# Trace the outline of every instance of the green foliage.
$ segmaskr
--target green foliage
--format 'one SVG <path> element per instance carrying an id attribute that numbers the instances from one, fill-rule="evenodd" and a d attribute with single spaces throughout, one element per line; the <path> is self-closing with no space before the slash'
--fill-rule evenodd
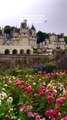
<path id="1" fill-rule="evenodd" d="M 64 39 L 67 45 L 67 36 L 64 36 Z"/>
<path id="2" fill-rule="evenodd" d="M 4 27 L 4 32 L 5 34 L 9 34 L 10 35 L 11 30 L 11 26 L 8 25 Z"/>
<path id="3" fill-rule="evenodd" d="M 49 73 L 53 72 L 55 70 L 56 64 L 51 62 L 45 64 L 46 66 L 46 72 Z"/>
<path id="4" fill-rule="evenodd" d="M 12 73 L 8 76 L 4 75 L 3 77 L 1 74 L 0 79 L 0 120 L 6 120 L 6 116 L 8 115 L 9 116 L 11 120 L 19 120 L 17 119 L 24 120 L 34 120 L 36 119 L 36 115 L 39 115 L 41 119 L 44 118 L 47 120 L 52 120 L 52 118 L 50 118 L 44 114 L 48 110 L 54 109 L 52 110 L 58 110 L 59 112 L 58 117 L 55 119 L 60 120 L 67 115 L 66 113 L 67 109 L 67 101 L 66 99 L 64 100 L 66 97 L 66 92 L 67 74 L 65 72 L 61 72 L 61 71 L 49 74 L 43 73 L 45 74 L 35 74 L 31 75 L 25 73 L 30 72 L 30 69 L 26 69 L 26 68 L 22 71 L 24 71 L 24 78 L 23 76 L 19 77 L 18 74 L 16 77 L 11 75 L 15 73 Z M 60 107 L 56 108 L 57 99 L 59 98 L 63 98 L 63 101 L 62 99 L 61 99 L 61 103 Z M 34 117 L 30 117 L 28 116 L 28 112 L 32 112 L 33 115 L 36 114 Z M 51 66 L 55 64 L 53 63 L 47 63 L 47 66 Z M 48 101 L 49 98 L 53 100 L 52 101 L 50 104 Z M 20 71 L 21 70 L 16 70 L 16 71 L 12 71 L 14 72 L 18 71 L 19 73 Z M 61 116 L 59 115 L 60 113 L 61 115 Z M 10 73 L 11 69 L 9 72 Z M 10 98 L 12 99 L 9 99 Z"/>
<path id="5" fill-rule="evenodd" d="M 46 33 L 44 33 L 40 31 L 37 33 L 37 43 L 43 42 L 46 38 L 49 38 L 49 35 Z"/>
<path id="6" fill-rule="evenodd" d="M 4 75 L 10 75 L 15 76 L 25 74 L 32 74 L 36 72 L 37 71 L 32 70 L 34 69 L 27 68 L 23 68 L 25 69 L 18 70 L 16 69 L 6 70 L 3 72 L 2 70 L 0 73 L 0 75 L 6 76 Z"/>

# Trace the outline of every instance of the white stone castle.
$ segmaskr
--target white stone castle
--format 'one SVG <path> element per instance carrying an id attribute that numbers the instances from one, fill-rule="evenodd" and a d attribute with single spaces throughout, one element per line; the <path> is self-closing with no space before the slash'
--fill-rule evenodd
<path id="1" fill-rule="evenodd" d="M 58 49 L 62 49 L 63 50 L 67 48 L 66 42 L 64 40 L 64 34 L 63 33 L 59 35 L 57 35 L 53 33 L 54 34 L 51 34 L 49 35 L 49 39 L 45 39 L 42 43 L 38 44 L 38 48 L 43 49 L 41 50 L 46 50 L 48 54 L 52 54 L 52 51 Z"/>
<path id="2" fill-rule="evenodd" d="M 32 24 L 32 26 L 30 29 L 27 25 L 27 20 L 25 20 L 21 23 L 20 28 L 18 32 L 17 29 L 14 28 L 13 30 L 12 37 L 9 39 L 6 35 L 5 33 L 4 35 L 4 31 L 3 29 L 1 34 L 0 32 L 0 54 L 22 54 L 20 55 L 25 54 L 33 54 L 33 49 L 40 49 L 45 50 L 49 53 L 52 54 L 52 50 L 59 48 L 64 50 L 66 47 L 66 43 L 65 43 L 63 34 L 62 33 L 59 37 L 55 34 L 51 34 L 49 35 L 49 39 L 45 39 L 44 42 L 43 42 L 39 44 L 37 44 L 36 30 L 34 26 Z"/>
<path id="3" fill-rule="evenodd" d="M 33 24 L 31 28 L 27 27 L 27 20 L 24 20 L 21 24 L 19 32 L 15 29 L 13 31 L 13 35 L 11 39 L 7 39 L 6 35 L 4 33 L 2 29 L 2 33 L 0 35 L 0 54 L 33 54 L 33 49 L 36 48 L 37 44 L 36 31 L 34 25 L 33 27 Z"/>

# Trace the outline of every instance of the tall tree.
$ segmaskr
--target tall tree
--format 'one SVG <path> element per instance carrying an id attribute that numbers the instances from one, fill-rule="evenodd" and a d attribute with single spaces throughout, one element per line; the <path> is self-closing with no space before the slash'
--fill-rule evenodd
<path id="1" fill-rule="evenodd" d="M 49 38 L 49 35 L 46 33 L 39 31 L 37 34 L 37 43 L 43 42 L 46 38 Z"/>
<path id="2" fill-rule="evenodd" d="M 4 32 L 5 34 L 9 34 L 10 36 L 11 30 L 11 26 L 8 25 L 4 27 Z"/>

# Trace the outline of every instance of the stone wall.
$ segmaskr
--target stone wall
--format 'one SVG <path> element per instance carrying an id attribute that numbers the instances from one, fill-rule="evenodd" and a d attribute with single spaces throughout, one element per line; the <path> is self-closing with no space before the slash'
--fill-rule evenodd
<path id="1" fill-rule="evenodd" d="M 17 55 L 0 55 L 0 70 L 11 69 L 15 69 L 16 68 L 21 69 L 27 67 L 31 68 L 32 67 L 42 64 L 45 64 L 45 62 L 49 62 L 51 60 L 51 56 L 47 57 L 49 56 L 43 55 L 27 55 L 23 56 Z"/>

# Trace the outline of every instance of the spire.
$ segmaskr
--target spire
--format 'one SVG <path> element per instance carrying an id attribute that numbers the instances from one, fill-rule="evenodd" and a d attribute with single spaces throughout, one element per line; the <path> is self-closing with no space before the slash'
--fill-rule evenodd
<path id="1" fill-rule="evenodd" d="M 31 30 L 35 30 L 34 31 L 36 30 L 34 26 L 35 25 L 32 25 Z"/>

